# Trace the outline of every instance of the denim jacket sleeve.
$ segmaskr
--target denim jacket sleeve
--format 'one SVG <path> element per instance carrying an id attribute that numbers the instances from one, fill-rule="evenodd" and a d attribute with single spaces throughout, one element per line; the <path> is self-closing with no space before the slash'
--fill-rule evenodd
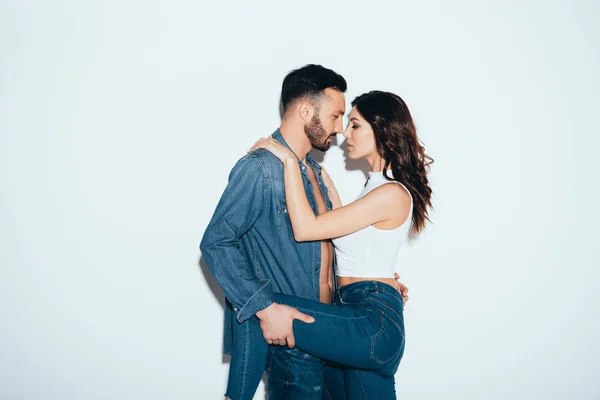
<path id="1" fill-rule="evenodd" d="M 256 276 L 252 267 L 247 261 L 240 249 L 240 239 L 253 225 L 265 207 L 268 182 L 264 172 L 262 162 L 251 154 L 238 161 L 230 173 L 228 184 L 219 202 L 200 244 L 200 248 L 210 271 L 237 313 L 237 319 L 240 323 L 251 317 L 257 312 L 269 306 L 274 300 L 270 281 L 260 281 Z"/>

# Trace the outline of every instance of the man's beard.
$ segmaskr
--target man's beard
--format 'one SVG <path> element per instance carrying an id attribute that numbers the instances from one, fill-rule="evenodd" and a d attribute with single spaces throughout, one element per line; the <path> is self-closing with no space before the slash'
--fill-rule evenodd
<path id="1" fill-rule="evenodd" d="M 330 136 L 326 134 L 326 133 L 316 112 L 311 120 L 304 128 L 306 134 L 313 148 L 324 152 L 328 150 L 331 144 L 328 140 Z"/>

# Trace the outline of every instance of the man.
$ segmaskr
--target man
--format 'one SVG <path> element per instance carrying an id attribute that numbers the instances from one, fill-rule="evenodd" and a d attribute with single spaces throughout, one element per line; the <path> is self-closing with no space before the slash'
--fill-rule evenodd
<path id="1" fill-rule="evenodd" d="M 232 324 L 240 324 L 256 314 L 265 329 L 289 332 L 293 343 L 292 322 L 296 318 L 307 322 L 312 318 L 292 308 L 274 303 L 272 292 L 279 292 L 331 303 L 333 290 L 336 284 L 333 247 L 330 241 L 295 242 L 285 200 L 282 163 L 268 151 L 260 150 L 247 155 L 239 160 L 230 173 L 229 181 L 203 237 L 200 247 L 208 268 L 224 292 L 227 299 L 225 309 L 224 353 L 230 353 L 233 343 Z M 280 127 L 272 136 L 295 153 L 300 167 L 306 195 L 315 215 L 331 210 L 332 206 L 323 178 L 324 172 L 309 153 L 312 147 L 325 152 L 329 148 L 333 137 L 343 131 L 342 121 L 345 110 L 346 81 L 343 77 L 331 70 L 318 65 L 307 65 L 289 73 L 283 81 L 281 97 L 284 113 Z M 285 341 L 278 346 L 271 346 L 267 366 L 269 400 L 298 399 L 345 398 L 343 382 L 334 368 L 328 368 L 327 380 L 333 383 L 323 390 L 323 361 L 297 349 L 285 347 Z"/>

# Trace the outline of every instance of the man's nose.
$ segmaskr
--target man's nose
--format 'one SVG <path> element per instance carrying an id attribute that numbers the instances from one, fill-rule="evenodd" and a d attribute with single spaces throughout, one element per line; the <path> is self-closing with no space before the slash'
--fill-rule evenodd
<path id="1" fill-rule="evenodd" d="M 342 134 L 346 139 L 350 137 L 349 131 L 348 127 L 347 129 L 341 132 Z"/>

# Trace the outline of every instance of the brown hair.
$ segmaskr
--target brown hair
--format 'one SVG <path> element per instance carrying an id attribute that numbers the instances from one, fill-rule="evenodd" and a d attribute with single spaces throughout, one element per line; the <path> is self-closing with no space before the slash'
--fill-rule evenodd
<path id="1" fill-rule="evenodd" d="M 389 180 L 395 180 L 405 185 L 413 197 L 413 209 L 411 234 L 415 235 L 421 233 L 425 225 L 425 221 L 429 221 L 429 211 L 432 207 L 431 202 L 432 191 L 428 182 L 427 175 L 433 159 L 426 154 L 422 144 L 417 137 L 416 130 L 410 111 L 402 98 L 392 93 L 380 91 L 372 91 L 356 97 L 351 103 L 373 129 L 377 150 L 384 160 L 384 176 Z M 392 171 L 393 177 L 386 176 L 388 168 Z"/>

